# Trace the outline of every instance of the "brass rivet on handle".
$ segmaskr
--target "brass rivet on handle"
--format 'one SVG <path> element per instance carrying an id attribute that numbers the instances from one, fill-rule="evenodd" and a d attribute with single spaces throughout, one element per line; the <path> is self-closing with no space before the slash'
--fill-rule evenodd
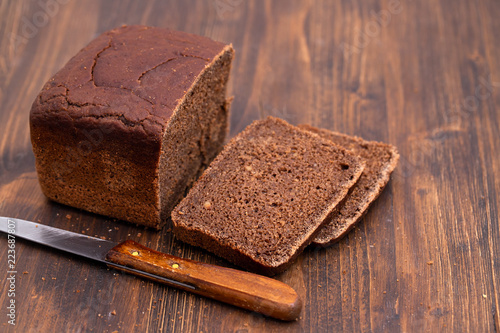
<path id="1" fill-rule="evenodd" d="M 139 252 L 137 251 L 133 251 L 132 254 L 134 256 L 139 256 Z"/>
<path id="2" fill-rule="evenodd" d="M 173 263 L 171 267 L 175 269 L 179 267 L 180 266 L 176 263 L 174 263 L 174 265 Z"/>

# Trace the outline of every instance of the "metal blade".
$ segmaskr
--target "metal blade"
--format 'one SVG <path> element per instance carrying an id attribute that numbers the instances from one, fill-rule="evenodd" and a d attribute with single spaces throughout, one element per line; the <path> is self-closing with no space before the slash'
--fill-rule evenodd
<path id="1" fill-rule="evenodd" d="M 132 268 L 110 262 L 105 260 L 106 255 L 117 243 L 77 233 L 24 220 L 14 218 L 0 217 L 0 232 L 8 233 L 20 238 L 70 253 L 94 260 L 105 264 L 112 267 L 127 271 L 138 273 L 143 276 L 172 285 L 195 290 L 195 286 Z"/>
<path id="2" fill-rule="evenodd" d="M 105 262 L 106 253 L 117 244 L 113 242 L 81 234 L 60 229 L 24 220 L 4 217 L 0 217 L 0 232 L 9 233 L 9 228 L 12 235 L 47 246 L 98 261 Z"/>

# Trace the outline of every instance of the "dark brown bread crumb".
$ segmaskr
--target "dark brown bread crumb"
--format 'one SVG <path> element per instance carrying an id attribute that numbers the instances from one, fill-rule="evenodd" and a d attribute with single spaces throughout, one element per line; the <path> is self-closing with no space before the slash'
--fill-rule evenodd
<path id="1" fill-rule="evenodd" d="M 31 135 L 37 170 L 41 187 L 46 196 L 55 201 L 119 219 L 159 228 L 196 178 L 221 149 L 227 131 L 229 106 L 225 96 L 233 51 L 231 47 L 200 36 L 157 28 L 141 26 L 125 26 L 103 33 L 82 50 L 48 81 L 33 104 L 30 117 Z"/>
<path id="2" fill-rule="evenodd" d="M 389 180 L 390 175 L 396 166 L 399 158 L 399 155 L 395 147 L 391 145 L 372 141 L 366 141 L 358 137 L 351 136 L 313 127 L 308 125 L 299 125 L 299 127 L 317 134 L 324 138 L 349 150 L 367 162 L 364 170 L 356 185 L 352 188 L 347 197 L 340 207 L 338 213 L 332 216 L 330 220 L 319 232 L 313 241 L 314 245 L 325 246 L 330 245 L 336 242 L 340 239 L 359 221 L 370 205 L 379 195 Z"/>
<path id="3" fill-rule="evenodd" d="M 185 242 L 202 247 L 242 267 L 268 275 L 272 275 L 284 270 L 313 238 L 335 208 L 360 176 L 364 166 L 359 159 L 342 148 L 316 135 L 293 126 L 280 119 L 270 117 L 265 120 L 256 121 L 230 141 L 195 184 L 187 196 L 171 213 L 176 237 Z"/>

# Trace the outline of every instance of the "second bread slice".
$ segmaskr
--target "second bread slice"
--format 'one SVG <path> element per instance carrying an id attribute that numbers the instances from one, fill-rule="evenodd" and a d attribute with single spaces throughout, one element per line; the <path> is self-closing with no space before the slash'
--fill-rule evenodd
<path id="1" fill-rule="evenodd" d="M 328 246 L 338 241 L 351 230 L 366 212 L 371 204 L 375 201 L 382 191 L 389 180 L 390 175 L 396 166 L 399 158 L 399 154 L 394 146 L 379 142 L 371 141 L 367 141 L 360 138 L 313 127 L 309 125 L 299 125 L 299 127 L 317 134 L 324 138 L 349 150 L 366 161 L 366 166 L 359 180 L 351 190 L 347 197 L 339 208 L 337 213 L 332 216 L 329 221 L 319 232 L 313 241 L 313 244 L 321 246 Z"/>
<path id="2" fill-rule="evenodd" d="M 268 275 L 273 275 L 285 269 L 312 240 L 318 231 L 358 179 L 364 168 L 364 163 L 346 150 L 315 134 L 302 130 L 276 118 L 270 117 L 264 120 L 256 121 L 232 139 L 195 184 L 187 196 L 172 212 L 172 218 L 175 236 L 182 241 L 204 248 L 242 267 Z"/>

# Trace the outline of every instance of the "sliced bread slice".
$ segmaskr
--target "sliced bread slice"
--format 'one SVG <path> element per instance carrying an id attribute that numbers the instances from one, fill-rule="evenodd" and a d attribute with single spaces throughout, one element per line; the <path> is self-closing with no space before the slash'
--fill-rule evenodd
<path id="1" fill-rule="evenodd" d="M 361 175 L 364 165 L 358 158 L 343 148 L 310 132 L 301 130 L 280 119 L 269 117 L 264 120 L 256 121 L 230 141 L 202 175 L 187 195 L 172 212 L 173 232 L 178 239 L 193 245 L 202 247 L 242 267 L 267 275 L 279 273 L 289 266 L 313 238 Z"/>
<path id="2" fill-rule="evenodd" d="M 308 125 L 299 125 L 300 128 L 319 135 L 324 138 L 351 151 L 366 161 L 366 166 L 359 180 L 351 190 L 345 200 L 339 208 L 338 213 L 332 216 L 330 220 L 319 232 L 313 241 L 313 245 L 327 246 L 336 242 L 354 227 L 381 192 L 389 180 L 390 175 L 396 166 L 399 158 L 399 154 L 394 146 L 383 143 L 371 141 L 366 141 L 361 138 L 338 133 L 323 129 L 319 129 Z"/>

